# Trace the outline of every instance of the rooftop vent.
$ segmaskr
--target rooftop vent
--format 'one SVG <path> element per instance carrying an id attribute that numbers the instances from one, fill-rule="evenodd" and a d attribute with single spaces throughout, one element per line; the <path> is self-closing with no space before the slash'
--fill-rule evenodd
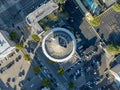
<path id="1" fill-rule="evenodd" d="M 2 45 L 6 42 L 4 40 L 0 40 L 0 46 L 4 46 Z"/>

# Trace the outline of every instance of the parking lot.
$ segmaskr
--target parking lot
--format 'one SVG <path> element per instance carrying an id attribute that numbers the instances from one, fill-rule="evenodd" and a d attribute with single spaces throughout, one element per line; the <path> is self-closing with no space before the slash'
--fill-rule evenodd
<path id="1" fill-rule="evenodd" d="M 120 45 L 120 39 L 119 41 L 120 37 L 120 26 L 119 28 L 120 24 L 120 16 L 119 18 L 120 14 L 115 12 L 110 8 L 111 9 L 109 9 L 104 13 L 100 15 L 101 23 L 101 25 L 96 28 L 96 30 L 105 43 L 111 43 L 116 45 Z"/>
<path id="2" fill-rule="evenodd" d="M 1 86 L 1 88 L 4 87 L 8 88 L 5 90 L 10 90 L 10 86 L 12 88 L 17 88 L 15 89 L 19 90 L 21 87 L 19 83 L 20 82 L 26 78 L 26 75 L 29 69 L 30 63 L 26 62 L 22 57 L 23 53 L 20 51 L 16 53 L 9 58 L 5 61 L 2 63 L 1 64 L 1 70 L 0 71 L 1 71 L 0 75 L 1 79 L 3 82 L 5 86 Z M 34 74 L 31 70 L 30 74 L 31 73 L 29 76 L 32 76 L 30 77 L 34 76 Z M 4 88 L 2 89 L 4 90 Z"/>

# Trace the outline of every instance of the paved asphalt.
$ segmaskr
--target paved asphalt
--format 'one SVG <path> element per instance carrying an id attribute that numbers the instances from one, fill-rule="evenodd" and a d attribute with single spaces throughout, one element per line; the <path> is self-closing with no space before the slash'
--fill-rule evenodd
<path id="1" fill-rule="evenodd" d="M 49 0 L 20 0 L 19 2 L 9 8 L 5 11 L 1 13 L 0 12 L 0 17 L 3 21 L 8 27 L 12 27 L 12 24 L 16 24 L 19 23 L 24 20 L 27 15 L 31 12 L 38 8 L 38 7 L 44 3 L 45 3 Z"/>
<path id="2" fill-rule="evenodd" d="M 46 58 L 46 56 L 41 52 L 42 50 L 41 46 L 36 53 L 37 55 L 41 60 L 41 62 L 45 63 L 44 64 L 55 78 L 56 78 L 58 83 L 62 86 L 59 87 L 63 90 L 67 90 L 67 82 L 68 82 L 66 78 L 62 76 L 57 74 L 57 68 L 56 68 L 51 64 L 49 62 L 48 58 Z"/>
<path id="3" fill-rule="evenodd" d="M 104 41 L 106 43 L 111 43 L 115 44 L 120 45 L 120 13 L 118 13 L 114 12 L 111 8 L 109 9 L 104 13 L 100 15 L 101 23 L 101 25 L 97 27 L 96 26 L 96 30 L 101 37 Z"/>

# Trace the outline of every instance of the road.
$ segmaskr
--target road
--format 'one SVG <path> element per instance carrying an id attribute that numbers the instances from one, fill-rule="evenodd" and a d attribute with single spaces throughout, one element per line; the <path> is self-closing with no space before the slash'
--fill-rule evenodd
<path id="1" fill-rule="evenodd" d="M 61 75 L 58 75 L 57 72 L 57 68 L 56 68 L 51 64 L 50 64 L 48 59 L 46 57 L 41 51 L 42 51 L 41 46 L 36 53 L 39 58 L 40 58 L 41 62 L 45 63 L 44 64 L 55 78 L 56 78 L 57 81 L 60 85 L 61 90 L 67 90 L 68 86 L 66 85 L 68 85 L 67 82 L 68 82 L 66 78 Z"/>
<path id="2" fill-rule="evenodd" d="M 0 24 L 2 25 L 5 24 L 6 26 L 10 28 L 10 27 L 14 26 L 11 24 L 15 24 L 15 25 L 19 23 L 24 20 L 27 15 L 31 12 L 38 8 L 40 6 L 48 1 L 49 0 L 21 0 L 15 4 L 11 6 L 3 12 L 0 13 L 0 20 L 1 18 L 0 22 L 1 20 Z M 7 3 L 9 7 L 9 5 L 11 3 Z"/>

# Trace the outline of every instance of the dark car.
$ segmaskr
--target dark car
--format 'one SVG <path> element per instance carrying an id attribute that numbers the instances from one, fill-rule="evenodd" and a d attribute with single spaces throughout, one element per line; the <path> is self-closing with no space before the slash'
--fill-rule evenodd
<path id="1" fill-rule="evenodd" d="M 11 80 L 11 78 L 9 78 L 8 77 L 7 82 L 10 82 Z"/>
<path id="2" fill-rule="evenodd" d="M 15 82 L 16 79 L 14 78 L 12 78 L 12 82 Z"/>
<path id="3" fill-rule="evenodd" d="M 6 67 L 9 68 L 14 64 L 14 61 L 13 61 L 9 63 Z"/>
<path id="4" fill-rule="evenodd" d="M 16 58 L 16 62 L 17 62 L 21 59 L 21 55 L 20 55 Z"/>
<path id="5" fill-rule="evenodd" d="M 2 73 L 7 70 L 7 67 L 2 67 L 4 68 L 1 68 L 0 72 Z"/>
<path id="6" fill-rule="evenodd" d="M 23 70 L 21 71 L 22 75 L 25 75 L 25 70 Z"/>

